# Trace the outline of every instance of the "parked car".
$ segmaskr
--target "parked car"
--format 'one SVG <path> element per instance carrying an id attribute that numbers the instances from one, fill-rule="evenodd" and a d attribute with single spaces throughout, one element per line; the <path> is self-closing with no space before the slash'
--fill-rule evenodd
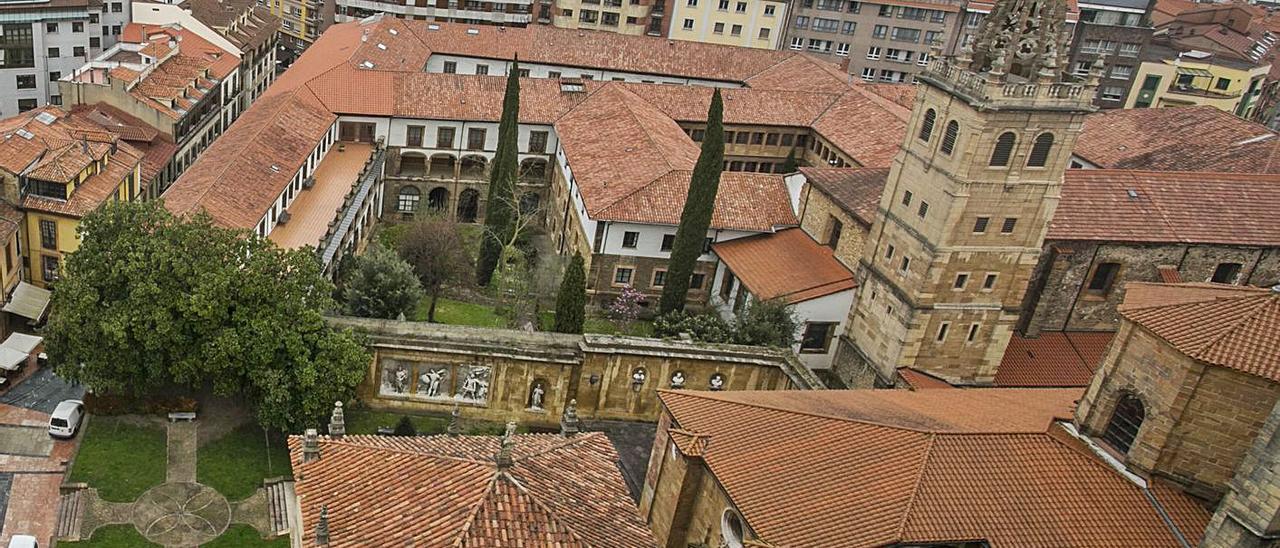
<path id="1" fill-rule="evenodd" d="M 81 424 L 84 414 L 84 403 L 79 400 L 63 400 L 55 409 L 50 418 L 49 431 L 50 436 L 58 438 L 70 438 L 75 436 Z"/>
<path id="2" fill-rule="evenodd" d="M 9 540 L 8 548 L 39 548 L 37 540 L 34 536 L 24 535 L 15 535 Z"/>

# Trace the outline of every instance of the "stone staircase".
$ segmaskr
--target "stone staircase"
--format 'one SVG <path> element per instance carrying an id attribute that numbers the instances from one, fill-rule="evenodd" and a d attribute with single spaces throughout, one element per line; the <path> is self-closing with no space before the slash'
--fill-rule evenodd
<path id="1" fill-rule="evenodd" d="M 80 539 L 81 525 L 86 507 L 86 500 L 83 495 L 87 486 L 83 484 L 69 484 L 61 487 L 61 491 L 57 515 L 57 527 L 55 538 L 66 540 L 76 540 Z"/>
<path id="2" fill-rule="evenodd" d="M 294 483 L 283 478 L 265 480 L 268 506 L 269 521 L 272 532 L 286 534 L 292 529 L 290 509 L 293 503 L 294 495 Z"/>

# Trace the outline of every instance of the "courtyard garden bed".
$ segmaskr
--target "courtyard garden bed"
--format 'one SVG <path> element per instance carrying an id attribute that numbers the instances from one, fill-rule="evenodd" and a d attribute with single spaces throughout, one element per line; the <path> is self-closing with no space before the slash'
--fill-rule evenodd
<path id="1" fill-rule="evenodd" d="M 163 429 L 129 417 L 113 417 L 93 416 L 81 434 L 81 444 L 68 481 L 87 483 L 98 490 L 99 496 L 105 500 L 116 502 L 131 502 L 148 489 L 165 481 L 166 452 L 165 433 Z"/>
<path id="2" fill-rule="evenodd" d="M 266 478 L 290 475 L 289 455 L 285 436 L 275 432 L 264 434 L 264 430 L 255 424 L 246 424 L 220 438 L 210 441 L 198 449 L 197 468 L 197 478 L 199 482 L 215 489 L 229 500 L 238 501 L 250 497 Z"/>
<path id="3" fill-rule="evenodd" d="M 201 548 L 289 548 L 291 539 L 287 535 L 278 537 L 265 541 L 258 532 L 250 526 L 242 524 L 233 524 L 219 537 L 210 542 L 203 544 Z"/>
<path id="4" fill-rule="evenodd" d="M 132 525 L 122 524 L 100 526 L 89 539 L 72 542 L 58 542 L 56 546 L 70 548 L 144 548 L 161 546 L 145 539 Z"/>

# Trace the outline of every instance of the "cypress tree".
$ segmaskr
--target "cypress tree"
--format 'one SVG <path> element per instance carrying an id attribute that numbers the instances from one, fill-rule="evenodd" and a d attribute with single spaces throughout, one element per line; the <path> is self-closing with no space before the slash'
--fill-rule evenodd
<path id="1" fill-rule="evenodd" d="M 788 153 L 788 154 L 782 165 L 781 172 L 784 173 L 792 173 L 797 171 L 797 162 L 795 156 L 795 150 L 793 147 Z"/>
<path id="2" fill-rule="evenodd" d="M 660 305 L 660 314 L 684 308 L 690 280 L 698 258 L 702 255 L 704 243 L 714 209 L 723 163 L 724 146 L 722 120 L 722 101 L 719 89 L 715 89 L 707 117 L 708 122 L 699 157 L 693 171 L 688 192 L 673 244 Z"/>
<path id="3" fill-rule="evenodd" d="M 584 259 L 580 253 L 575 253 L 562 280 L 556 303 L 554 331 L 564 333 L 582 333 L 585 316 L 586 295 L 585 290 L 585 276 Z"/>
<path id="4" fill-rule="evenodd" d="M 508 76 L 498 134 L 498 144 L 494 160 L 491 168 L 485 219 L 485 228 L 477 261 L 476 282 L 482 286 L 488 285 L 498 264 L 505 244 L 511 233 L 511 220 L 515 186 L 518 169 L 517 162 L 519 96 L 519 77 L 518 58 L 512 63 Z"/>

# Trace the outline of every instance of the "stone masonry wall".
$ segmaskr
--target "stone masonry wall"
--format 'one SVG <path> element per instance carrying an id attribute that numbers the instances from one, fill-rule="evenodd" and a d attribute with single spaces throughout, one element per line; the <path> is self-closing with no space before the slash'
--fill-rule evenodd
<path id="1" fill-rule="evenodd" d="M 335 326 L 352 328 L 366 336 L 374 355 L 365 381 L 358 390 L 359 399 L 371 407 L 415 412 L 448 413 L 455 404 L 462 406 L 464 417 L 497 421 L 516 420 L 523 424 L 556 426 L 567 403 L 576 399 L 579 416 L 589 420 L 657 420 L 659 413 L 658 390 L 676 387 L 675 378 L 682 379 L 681 389 L 710 390 L 714 378 L 724 390 L 778 390 L 821 387 L 821 383 L 789 351 L 730 345 L 717 345 L 597 335 L 574 335 L 356 318 L 331 318 Z"/>
<path id="2" fill-rule="evenodd" d="M 1173 477 L 1192 493 L 1209 500 L 1218 500 L 1226 492 L 1228 484 L 1280 395 L 1280 384 L 1256 376 L 1225 368 L 1209 367 L 1204 372 L 1157 466 L 1159 472 Z"/>
<path id="3" fill-rule="evenodd" d="M 802 207 L 801 227 L 816 241 L 825 245 L 828 241 L 832 227 L 832 219 L 839 220 L 842 226 L 840 239 L 833 252 L 834 256 L 851 271 L 856 271 L 868 236 L 869 226 L 863 224 L 833 201 L 830 196 L 811 185 L 806 185 Z"/>
<path id="4" fill-rule="evenodd" d="M 1217 245 L 1189 245 L 1175 244 L 1152 245 L 1074 241 L 1046 241 L 1046 249 L 1033 275 L 1027 297 L 1023 302 L 1021 329 L 1031 337 L 1043 331 L 1083 330 L 1088 331 L 1115 331 L 1120 320 L 1115 308 L 1123 301 L 1125 284 L 1132 281 L 1161 282 L 1157 267 L 1167 265 L 1177 267 L 1183 281 L 1202 282 L 1210 280 L 1219 263 L 1240 263 L 1242 267 L 1237 283 L 1242 284 L 1269 286 L 1280 280 L 1280 259 L 1278 249 Z M 1109 290 L 1104 292 L 1090 291 L 1088 286 L 1099 264 L 1108 262 L 1120 263 L 1120 268 Z"/>
<path id="5" fill-rule="evenodd" d="M 1231 488 L 1211 520 L 1200 546 L 1206 548 L 1275 548 L 1280 546 L 1280 459 L 1280 402 L 1271 409 L 1268 417 L 1249 450 L 1231 484 Z M 1263 535 L 1271 537 L 1264 540 Z"/>

